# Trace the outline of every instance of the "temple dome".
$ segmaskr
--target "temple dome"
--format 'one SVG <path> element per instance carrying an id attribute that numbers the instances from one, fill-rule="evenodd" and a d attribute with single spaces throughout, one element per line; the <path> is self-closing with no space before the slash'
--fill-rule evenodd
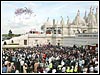
<path id="1" fill-rule="evenodd" d="M 73 22 L 74 25 L 78 25 L 83 24 L 81 25 L 85 24 L 85 20 L 80 17 L 80 13 L 78 9 L 77 15 L 73 21 Z"/>

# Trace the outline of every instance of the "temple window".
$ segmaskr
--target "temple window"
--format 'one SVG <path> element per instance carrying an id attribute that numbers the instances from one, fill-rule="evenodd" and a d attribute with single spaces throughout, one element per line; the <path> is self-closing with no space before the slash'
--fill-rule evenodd
<path id="1" fill-rule="evenodd" d="M 61 30 L 58 30 L 58 34 L 61 34 Z"/>
<path id="2" fill-rule="evenodd" d="M 24 40 L 24 45 L 27 45 L 27 40 Z"/>

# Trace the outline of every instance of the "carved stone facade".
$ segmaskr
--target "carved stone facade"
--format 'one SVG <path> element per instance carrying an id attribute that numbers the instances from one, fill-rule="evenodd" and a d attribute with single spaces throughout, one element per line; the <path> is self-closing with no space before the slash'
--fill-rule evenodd
<path id="1" fill-rule="evenodd" d="M 90 13 L 89 11 L 88 16 L 85 10 L 85 14 L 83 18 L 80 16 L 80 11 L 78 10 L 77 14 L 74 20 L 72 21 L 74 22 L 70 22 L 70 20 L 68 16 L 67 19 L 68 17 L 67 22 L 64 22 L 62 15 L 61 17 L 61 21 L 58 21 L 61 23 L 57 23 L 59 22 L 54 19 L 52 20 L 55 22 L 50 22 L 49 17 L 47 20 L 42 27 L 41 27 L 45 34 L 53 34 L 53 31 L 55 31 L 55 34 L 61 34 L 67 36 L 75 36 L 75 33 L 91 33 L 98 32 L 98 8 L 96 8 L 96 12 L 94 15 L 93 11 L 94 13 L 94 8 L 90 7 Z M 57 32 L 59 31 L 62 33 Z"/>

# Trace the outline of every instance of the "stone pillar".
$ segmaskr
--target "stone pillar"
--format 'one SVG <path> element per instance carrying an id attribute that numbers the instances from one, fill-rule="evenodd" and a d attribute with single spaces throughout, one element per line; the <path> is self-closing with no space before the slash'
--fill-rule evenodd
<path id="1" fill-rule="evenodd" d="M 63 27 L 64 23 L 62 15 L 61 18 L 61 25 L 62 29 L 61 34 L 61 45 L 63 45 Z"/>
<path id="2" fill-rule="evenodd" d="M 56 34 L 54 34 L 56 29 L 55 19 L 53 19 L 53 23 L 52 30 L 52 44 L 55 45 L 56 45 Z"/>

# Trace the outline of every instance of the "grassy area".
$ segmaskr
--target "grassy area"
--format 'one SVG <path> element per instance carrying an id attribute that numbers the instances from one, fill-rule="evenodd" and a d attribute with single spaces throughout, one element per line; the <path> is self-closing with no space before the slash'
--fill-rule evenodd
<path id="1" fill-rule="evenodd" d="M 22 34 L 13 34 L 13 37 L 20 36 Z M 2 36 L 8 37 L 8 34 L 2 34 Z"/>
<path id="2" fill-rule="evenodd" d="M 9 35 L 7 34 L 3 34 L 1 35 L 7 37 Z"/>

